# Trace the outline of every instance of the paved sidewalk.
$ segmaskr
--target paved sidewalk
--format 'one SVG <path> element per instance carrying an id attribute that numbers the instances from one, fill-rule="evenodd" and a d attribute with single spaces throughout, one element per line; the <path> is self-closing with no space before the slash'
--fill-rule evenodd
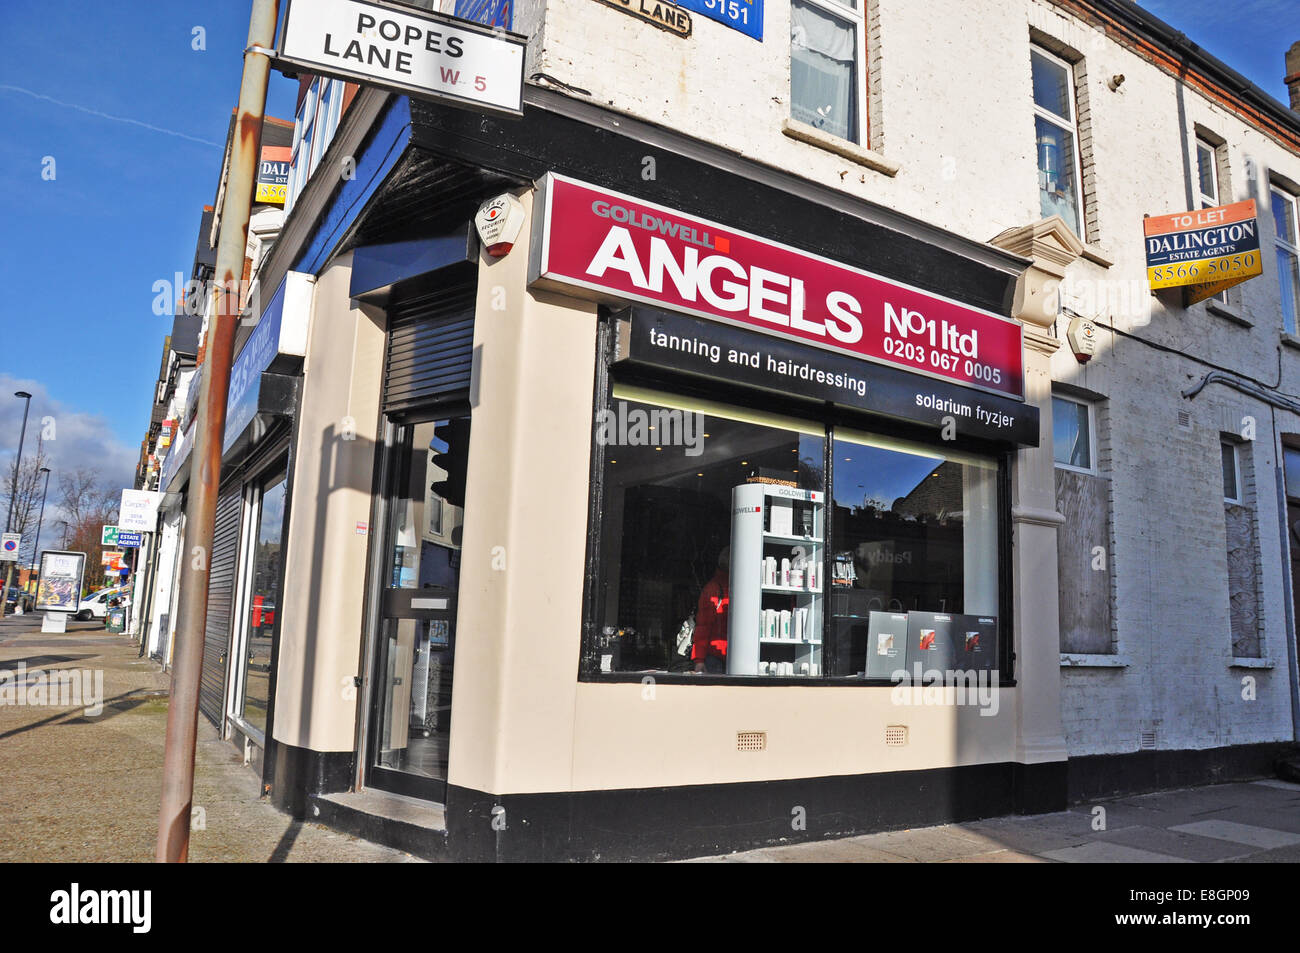
<path id="1" fill-rule="evenodd" d="M 29 686 L 36 671 L 70 670 L 102 672 L 104 708 L 99 715 L 86 715 L 82 708 L 0 704 L 0 755 L 7 770 L 0 778 L 0 861 L 152 861 L 156 831 L 169 678 L 153 661 L 140 659 L 127 636 L 105 634 L 102 623 L 72 623 L 66 635 L 40 634 L 39 619 L 19 617 L 0 620 L 0 672 L 16 672 L 23 663 Z M 1005 818 L 769 848 L 695 860 L 715 862 L 1300 862 L 1300 784 L 1266 780 L 1171 791 L 1087 804 L 1057 814 Z M 249 862 L 287 861 L 406 862 L 411 856 L 309 823 L 295 822 L 258 797 L 258 782 L 231 745 L 220 740 L 202 716 L 196 760 L 195 804 L 203 809 L 205 830 L 194 830 L 190 860 Z"/>
<path id="2" fill-rule="evenodd" d="M 1300 785 L 1277 780 L 1265 780 L 1168 791 L 1098 802 L 1047 815 L 1003 818 L 754 850 L 713 857 L 696 858 L 694 862 L 951 862 L 1179 863 L 1196 862 L 1300 862 Z"/>
<path id="3" fill-rule="evenodd" d="M 70 623 L 67 634 L 40 634 L 38 615 L 0 620 L 0 671 L 13 673 L 26 666 L 26 686 L 34 685 L 36 671 L 82 670 L 102 673 L 103 713 L 88 716 L 81 707 L 0 704 L 0 756 L 6 769 L 0 777 L 0 862 L 22 861 L 152 861 L 156 836 L 169 679 L 155 662 L 137 657 L 138 649 L 126 636 L 105 634 L 102 623 Z M 296 822 L 258 797 L 258 781 L 230 744 L 219 740 L 207 720 L 200 715 L 194 805 L 203 809 L 205 829 L 192 832 L 190 861 L 278 862 L 282 861 L 405 862 L 413 857 L 314 824 Z"/>

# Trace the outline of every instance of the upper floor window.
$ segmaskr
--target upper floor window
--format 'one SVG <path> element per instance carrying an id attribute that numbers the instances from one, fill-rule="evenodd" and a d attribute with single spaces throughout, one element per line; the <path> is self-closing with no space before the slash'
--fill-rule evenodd
<path id="1" fill-rule="evenodd" d="M 1197 206 L 1202 209 L 1215 207 L 1221 204 L 1221 188 L 1219 169 L 1219 148 L 1202 136 L 1197 136 L 1195 141 L 1196 145 Z M 1213 296 L 1213 300 L 1226 304 L 1228 301 L 1226 289 Z"/>
<path id="2" fill-rule="evenodd" d="M 1295 196 L 1275 186 L 1271 190 L 1271 204 L 1275 227 L 1278 274 L 1283 327 L 1286 332 L 1296 334 L 1300 312 L 1300 239 L 1297 235 L 1297 201 Z"/>
<path id="3" fill-rule="evenodd" d="M 340 122 L 345 86 L 344 81 L 318 77 L 313 80 L 298 110 L 291 153 L 289 185 L 284 210 L 289 211 L 327 149 Z"/>
<path id="4" fill-rule="evenodd" d="M 1215 147 L 1198 136 L 1196 143 L 1199 202 L 1201 208 L 1210 208 L 1219 204 L 1219 188 L 1217 164 L 1217 151 Z"/>
<path id="5" fill-rule="evenodd" d="M 1229 503 L 1240 503 L 1242 499 L 1240 482 L 1240 469 L 1238 457 L 1238 448 L 1234 443 L 1224 440 L 1221 444 L 1222 469 L 1224 489 L 1224 502 Z"/>
<path id="6" fill-rule="evenodd" d="M 1080 161 L 1079 157 L 1075 93 L 1072 67 L 1066 62 L 1035 45 L 1031 50 L 1032 79 L 1041 216 L 1059 215 L 1079 237 L 1083 238 Z"/>
<path id="7" fill-rule="evenodd" d="M 1052 401 L 1053 437 L 1054 460 L 1057 465 L 1085 472 L 1094 472 L 1093 433 L 1094 429 L 1092 407 L 1088 403 L 1054 395 Z"/>
<path id="8" fill-rule="evenodd" d="M 859 0 L 791 0 L 791 117 L 830 134 L 856 143 L 862 140 L 862 112 L 865 99 L 863 86 L 865 73 L 864 30 Z"/>

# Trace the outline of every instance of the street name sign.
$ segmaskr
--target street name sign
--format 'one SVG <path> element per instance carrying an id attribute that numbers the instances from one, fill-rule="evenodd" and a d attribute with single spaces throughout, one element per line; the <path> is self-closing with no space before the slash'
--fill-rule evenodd
<path id="1" fill-rule="evenodd" d="M 285 65 L 473 109 L 521 115 L 525 37 L 440 14 L 378 0 L 289 0 L 277 55 L 279 69 Z"/>

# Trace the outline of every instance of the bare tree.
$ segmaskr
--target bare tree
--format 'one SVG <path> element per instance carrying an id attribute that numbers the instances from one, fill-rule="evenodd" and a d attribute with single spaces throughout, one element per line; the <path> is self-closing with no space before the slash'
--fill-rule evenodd
<path id="1" fill-rule="evenodd" d="M 7 517 L 12 500 L 12 521 L 9 531 L 23 535 L 23 542 L 19 556 L 19 565 L 30 564 L 35 542 L 35 533 L 46 476 L 39 471 L 48 465 L 48 457 L 44 449 L 43 441 L 38 440 L 35 453 L 25 455 L 21 468 L 17 467 L 17 458 L 13 459 L 6 469 L 3 486 L 0 490 L 0 511 Z M 17 468 L 16 489 L 15 496 L 15 472 Z"/>
<path id="2" fill-rule="evenodd" d="M 86 581 L 89 588 L 94 588 L 100 577 L 102 526 L 115 521 L 120 500 L 116 486 L 104 481 L 99 470 L 93 467 L 81 466 L 68 473 L 60 474 L 58 505 L 67 524 L 67 546 L 69 550 L 86 553 Z"/>

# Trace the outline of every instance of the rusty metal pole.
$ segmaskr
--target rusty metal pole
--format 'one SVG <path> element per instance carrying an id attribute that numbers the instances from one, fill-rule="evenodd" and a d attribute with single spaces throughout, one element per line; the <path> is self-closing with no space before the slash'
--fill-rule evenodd
<path id="1" fill-rule="evenodd" d="M 229 383 L 239 311 L 239 295 L 258 159 L 270 64 L 266 51 L 274 46 L 279 0 L 253 0 L 230 163 L 222 208 L 215 272 L 217 301 L 210 313 L 195 423 L 178 600 L 176 640 L 164 757 L 163 785 L 155 859 L 159 862 L 185 862 L 188 855 L 200 684 L 214 526 Z"/>

